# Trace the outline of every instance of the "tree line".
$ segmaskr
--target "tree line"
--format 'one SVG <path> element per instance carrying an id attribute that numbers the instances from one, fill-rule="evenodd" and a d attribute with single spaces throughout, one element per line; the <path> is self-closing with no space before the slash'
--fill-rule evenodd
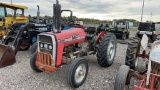
<path id="1" fill-rule="evenodd" d="M 109 20 L 102 20 L 91 18 L 79 18 L 75 16 L 74 17 L 73 15 L 72 20 L 79 21 L 83 21 L 84 24 L 94 24 L 107 23 L 111 23 L 113 22 Z M 138 26 L 139 25 L 139 21 L 132 19 L 114 19 L 113 21 L 118 20 L 122 20 L 126 21 L 133 22 L 134 27 L 135 26 Z M 46 15 L 44 16 L 40 16 L 40 18 L 51 19 L 53 19 L 53 16 L 50 16 Z M 68 16 L 66 17 L 62 17 L 62 20 L 67 21 L 71 18 Z M 34 16 L 28 15 L 28 18 L 37 17 L 35 16 Z"/>

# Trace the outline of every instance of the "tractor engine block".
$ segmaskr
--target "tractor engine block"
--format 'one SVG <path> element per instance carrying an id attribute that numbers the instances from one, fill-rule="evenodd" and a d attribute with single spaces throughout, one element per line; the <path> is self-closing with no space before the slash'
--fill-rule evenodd
<path id="1" fill-rule="evenodd" d="M 91 43 L 87 41 L 86 42 L 78 43 L 79 44 L 70 45 L 65 47 L 63 55 L 62 62 L 66 64 L 70 63 L 72 60 L 80 56 L 87 56 L 87 54 L 90 50 L 90 45 Z"/>

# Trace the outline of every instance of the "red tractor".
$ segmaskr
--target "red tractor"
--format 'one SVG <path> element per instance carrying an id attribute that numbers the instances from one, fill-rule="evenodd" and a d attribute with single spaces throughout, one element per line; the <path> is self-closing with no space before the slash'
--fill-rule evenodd
<path id="1" fill-rule="evenodd" d="M 57 68 L 58 68 L 64 64 L 69 63 L 70 63 L 70 66 L 68 70 L 68 84 L 73 87 L 76 88 L 82 85 L 85 81 L 88 73 L 88 69 L 89 69 L 87 60 L 82 57 L 92 54 L 96 54 L 98 63 L 103 67 L 108 67 L 112 65 L 113 63 L 116 52 L 117 43 L 116 38 L 114 34 L 110 33 L 106 30 L 101 31 L 98 35 L 96 29 L 91 30 L 91 29 L 84 30 L 84 29 L 81 25 L 73 24 L 72 23 L 72 28 L 71 28 L 67 30 L 61 30 L 61 22 L 60 24 L 61 18 L 61 12 L 64 11 L 70 11 L 68 10 L 61 10 L 61 6 L 57 0 L 57 2 L 54 6 L 54 23 L 53 30 L 52 32 L 42 33 L 38 34 L 37 39 L 37 43 L 38 45 L 37 50 L 32 56 L 30 60 L 30 65 L 32 69 L 36 72 L 46 72 L 48 73 L 55 72 Z"/>
<path id="2" fill-rule="evenodd" d="M 128 44 L 128 46 L 126 54 L 126 65 L 122 65 L 119 69 L 118 71 L 115 79 L 114 90 L 160 90 L 160 53 L 160 42 L 159 40 L 154 42 L 151 47 L 151 50 L 147 50 L 148 42 L 149 39 L 148 38 L 146 34 L 144 34 L 141 41 L 140 40 L 139 38 L 131 38 Z M 136 83 L 135 81 L 136 78 Z M 144 50 L 141 50 L 142 49 Z"/>

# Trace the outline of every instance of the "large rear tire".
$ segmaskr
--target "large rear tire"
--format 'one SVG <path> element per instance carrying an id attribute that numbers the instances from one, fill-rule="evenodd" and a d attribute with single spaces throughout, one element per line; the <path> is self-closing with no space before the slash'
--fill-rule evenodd
<path id="1" fill-rule="evenodd" d="M 86 60 L 82 58 L 77 58 L 74 60 L 73 61 L 70 66 L 68 70 L 68 79 L 67 80 L 69 85 L 74 88 L 77 88 L 82 85 L 85 81 L 88 73 L 88 69 L 89 69 L 87 60 Z"/>
<path id="2" fill-rule="evenodd" d="M 38 52 L 34 52 L 30 60 L 30 65 L 33 71 L 34 70 L 36 72 L 43 72 L 39 69 L 38 68 L 36 65 L 36 53 Z"/>
<path id="3" fill-rule="evenodd" d="M 99 41 L 99 43 L 97 49 L 97 60 L 100 66 L 104 67 L 108 67 L 112 65 L 115 57 L 117 45 L 117 40 L 115 35 L 111 33 L 107 32 L 107 34 L 103 35 Z"/>
<path id="4" fill-rule="evenodd" d="M 140 51 L 140 39 L 137 37 L 133 37 L 132 39 L 131 37 L 128 43 L 128 47 L 126 53 L 126 57 L 125 64 L 129 66 L 131 69 L 135 69 L 135 63 L 137 56 L 137 55 Z"/>
<path id="5" fill-rule="evenodd" d="M 116 76 L 114 86 L 114 90 L 128 90 L 129 89 L 129 85 L 126 85 L 127 77 L 129 73 L 130 68 L 128 66 L 124 65 L 122 65 L 119 69 Z"/>

